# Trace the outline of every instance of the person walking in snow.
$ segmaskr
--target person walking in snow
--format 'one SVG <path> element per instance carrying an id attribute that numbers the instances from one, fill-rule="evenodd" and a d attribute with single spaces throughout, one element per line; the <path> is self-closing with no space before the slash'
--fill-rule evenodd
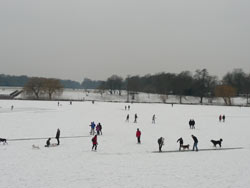
<path id="1" fill-rule="evenodd" d="M 222 119 L 222 115 L 220 115 L 219 117 L 219 121 L 220 123 Z"/>
<path id="2" fill-rule="evenodd" d="M 127 114 L 126 118 L 126 122 L 129 122 L 129 114 Z"/>
<path id="3" fill-rule="evenodd" d="M 135 114 L 134 119 L 134 123 L 137 123 L 137 118 L 138 118 L 137 114 Z"/>
<path id="4" fill-rule="evenodd" d="M 130 110 L 130 105 L 128 105 L 128 110 Z"/>
<path id="5" fill-rule="evenodd" d="M 177 144 L 179 141 L 179 151 L 180 151 L 183 144 L 183 140 L 181 136 L 177 141 Z"/>
<path id="6" fill-rule="evenodd" d="M 155 124 L 155 118 L 156 120 L 155 113 L 152 118 L 152 124 Z"/>
<path id="7" fill-rule="evenodd" d="M 60 139 L 59 141 L 60 135 L 60 129 L 58 128 L 56 133 L 56 137 L 55 137 L 57 140 L 57 145 L 61 144 L 60 143 Z"/>
<path id="8" fill-rule="evenodd" d="M 127 110 L 127 106 L 125 104 L 125 112 Z"/>
<path id="9" fill-rule="evenodd" d="M 97 135 L 95 135 L 92 139 L 92 151 L 94 148 L 96 152 L 97 149 L 97 144 L 98 146 L 97 139 Z"/>
<path id="10" fill-rule="evenodd" d="M 97 135 L 103 134 L 102 133 L 102 127 L 100 123 L 98 123 L 96 127 Z"/>
<path id="11" fill-rule="evenodd" d="M 140 132 L 139 128 L 137 128 L 136 135 L 138 144 L 142 143 L 141 142 L 140 137 L 141 139 L 141 130 Z"/>
<path id="12" fill-rule="evenodd" d="M 161 151 L 163 144 L 164 146 L 164 139 L 165 138 L 161 137 L 158 139 L 159 151 L 160 152 L 162 152 L 162 149 Z"/>
<path id="13" fill-rule="evenodd" d="M 91 122 L 90 126 L 91 128 L 90 135 L 94 135 L 95 133 L 95 126 L 96 126 L 94 122 Z"/>
<path id="14" fill-rule="evenodd" d="M 191 135 L 192 138 L 194 142 L 193 147 L 193 152 L 194 150 L 198 151 L 198 147 L 197 144 L 198 146 L 198 141 L 197 137 L 196 137 L 193 135 Z"/>
<path id="15" fill-rule="evenodd" d="M 225 122 L 225 115 L 222 116 L 223 122 Z"/>
<path id="16" fill-rule="evenodd" d="M 99 124 L 96 125 L 96 130 L 98 136 L 100 133 L 100 128 Z"/>

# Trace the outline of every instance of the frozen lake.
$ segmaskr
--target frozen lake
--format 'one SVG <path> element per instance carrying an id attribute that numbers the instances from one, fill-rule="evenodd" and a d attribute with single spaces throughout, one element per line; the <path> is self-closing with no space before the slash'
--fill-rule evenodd
<path id="1" fill-rule="evenodd" d="M 1 158 L 0 163 L 0 188 L 76 188 L 81 187 L 106 188 L 129 187 L 143 188 L 182 187 L 192 188 L 196 187 L 245 188 L 250 187 L 250 108 L 238 107 L 177 105 L 157 104 L 130 104 L 130 111 L 124 109 L 126 103 L 105 103 L 97 102 L 93 104 L 89 102 L 73 102 L 73 106 L 66 102 L 61 102 L 59 107 L 55 101 L 36 101 L 0 100 L 0 137 L 9 139 L 8 144 L 4 145 L 0 143 Z M 243 149 L 233 150 L 163 153 L 152 153 L 158 150 L 157 139 L 162 136 L 165 140 L 164 151 L 178 150 L 177 138 L 182 137 L 185 144 L 193 145 L 192 134 L 199 138 L 198 149 L 213 149 L 211 139 L 217 140 L 223 137 L 222 148 L 244 147 Z M 98 144 L 97 152 L 90 151 L 92 146 L 89 126 L 91 121 L 100 122 L 103 126 L 103 135 L 98 137 Z M 61 137 L 84 136 L 77 138 L 61 138 L 61 146 L 48 148 L 44 147 L 46 139 L 32 140 L 19 140 L 15 141 L 10 139 L 29 138 L 45 138 L 52 137 L 52 143 L 57 142 L 54 138 L 58 127 L 61 131 Z M 141 144 L 137 144 L 135 135 L 137 127 L 142 131 Z M 196 129 L 189 129 L 188 120 L 193 118 L 196 122 Z M 218 118 L 219 114 L 226 114 L 226 122 L 219 122 Z M 133 123 L 134 113 L 138 113 L 138 123 Z M 156 114 L 156 124 L 151 124 L 152 114 Z M 124 122 L 128 113 L 130 117 L 130 123 Z M 41 149 L 32 149 L 33 144 L 38 145 Z M 11 105 L 15 106 L 11 112 Z"/>

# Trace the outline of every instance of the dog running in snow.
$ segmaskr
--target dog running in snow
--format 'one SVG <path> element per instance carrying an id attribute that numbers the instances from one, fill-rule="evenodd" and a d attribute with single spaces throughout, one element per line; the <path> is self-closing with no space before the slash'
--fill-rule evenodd
<path id="1" fill-rule="evenodd" d="M 40 149 L 40 147 L 33 144 L 32 147 L 34 149 Z"/>
<path id="2" fill-rule="evenodd" d="M 3 144 L 7 144 L 7 139 L 3 138 L 0 138 L 0 142 L 3 142 Z"/>
<path id="3" fill-rule="evenodd" d="M 221 148 L 221 146 L 223 139 L 219 139 L 221 140 L 211 140 L 211 141 L 213 144 L 215 148 L 217 145 L 218 144 Z"/>

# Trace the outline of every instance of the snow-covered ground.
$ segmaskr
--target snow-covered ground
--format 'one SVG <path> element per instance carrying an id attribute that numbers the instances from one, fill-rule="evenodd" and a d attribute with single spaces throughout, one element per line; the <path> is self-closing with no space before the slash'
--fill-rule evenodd
<path id="1" fill-rule="evenodd" d="M 71 105 L 66 101 L 57 106 L 57 102 L 38 101 L 0 100 L 0 137 L 9 139 L 7 146 L 0 143 L 0 188 L 77 188 L 81 187 L 102 188 L 132 187 L 141 188 L 161 188 L 165 187 L 192 188 L 214 187 L 225 188 L 250 188 L 250 108 L 240 107 L 177 105 L 172 106 L 168 104 L 130 104 L 131 110 L 125 112 L 125 103 L 75 102 Z M 198 149 L 209 148 L 214 148 L 209 140 L 223 138 L 222 148 L 243 147 L 243 149 L 233 150 L 163 153 L 152 153 L 158 150 L 157 139 L 162 136 L 166 139 L 163 151 L 177 150 L 179 146 L 176 142 L 179 137 L 183 137 L 184 143 L 192 145 L 191 133 L 199 138 Z M 87 136 L 78 138 L 61 138 L 61 146 L 48 148 L 44 147 L 46 140 L 11 141 L 11 139 L 22 138 L 44 138 L 53 137 L 52 143 L 57 142 L 54 138 L 58 127 L 61 131 L 61 136 Z M 91 138 L 89 134 L 90 129 L 89 125 L 91 121 L 101 122 L 103 126 L 103 135 L 98 137 L 98 147 L 97 152 L 91 151 Z M 138 127 L 142 132 L 142 144 L 137 144 L 135 134 Z M 188 122 L 192 117 L 196 122 L 196 129 L 189 130 Z M 219 114 L 226 114 L 226 122 L 218 122 Z M 138 114 L 138 124 L 132 123 L 135 112 Z M 156 114 L 156 124 L 151 123 L 152 114 Z M 130 114 L 130 123 L 125 123 L 126 114 Z M 32 144 L 39 145 L 40 149 L 32 149 Z M 14 104 L 14 110 L 9 109 Z"/>

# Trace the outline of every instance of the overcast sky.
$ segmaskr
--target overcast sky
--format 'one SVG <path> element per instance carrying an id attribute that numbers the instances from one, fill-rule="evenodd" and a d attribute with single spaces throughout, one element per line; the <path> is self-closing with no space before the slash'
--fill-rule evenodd
<path id="1" fill-rule="evenodd" d="M 112 0 L 0 0 L 0 73 L 6 74 L 51 77 L 81 81 L 86 77 L 93 79 L 105 79 L 113 74 L 122 75 L 120 76 L 153 74 L 161 72 L 167 72 L 178 73 L 184 70 L 189 70 L 193 72 L 197 69 L 207 68 L 210 74 L 220 76 L 236 68 L 242 68 L 245 72 L 250 73 L 250 0 L 244 0 Z"/>

